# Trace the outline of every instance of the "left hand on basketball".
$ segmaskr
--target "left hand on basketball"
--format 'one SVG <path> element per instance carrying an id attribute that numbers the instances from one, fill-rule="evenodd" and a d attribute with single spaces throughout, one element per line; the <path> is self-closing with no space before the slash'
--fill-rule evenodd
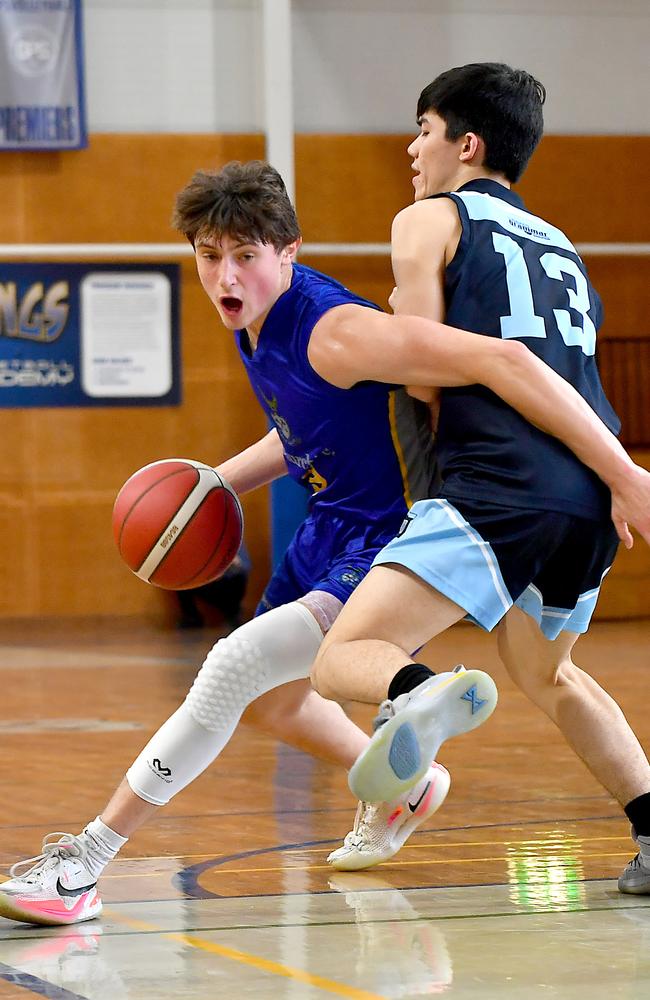
<path id="1" fill-rule="evenodd" d="M 635 528 L 649 545 L 650 543 L 650 472 L 635 464 L 626 475 L 625 480 L 611 487 L 612 497 L 612 519 L 619 537 L 627 549 L 631 549 L 634 541 L 629 527 Z"/>

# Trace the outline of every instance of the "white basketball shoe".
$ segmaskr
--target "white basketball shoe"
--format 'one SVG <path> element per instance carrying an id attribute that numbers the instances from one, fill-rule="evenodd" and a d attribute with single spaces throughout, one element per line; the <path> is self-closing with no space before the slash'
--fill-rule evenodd
<path id="1" fill-rule="evenodd" d="M 96 889 L 96 879 L 85 865 L 86 848 L 80 838 L 70 834 L 57 832 L 47 835 L 42 842 L 43 854 L 14 864 L 10 870 L 10 879 L 0 884 L 0 916 L 29 923 L 52 925 L 72 924 L 95 918 L 101 913 L 102 904 Z"/>
<path id="2" fill-rule="evenodd" d="M 400 798 L 390 803 L 359 802 L 353 828 L 346 836 L 343 845 L 328 856 L 327 860 L 336 870 L 351 871 L 366 869 L 388 860 L 396 854 L 415 830 L 440 808 L 446 797 L 450 786 L 450 773 L 441 765 L 434 762 L 421 780 Z"/>
<path id="3" fill-rule="evenodd" d="M 639 851 L 634 859 L 628 863 L 618 880 L 618 890 L 622 893 L 645 895 L 650 894 L 650 837 L 640 836 L 632 828 L 632 836 L 639 846 Z"/>
<path id="4" fill-rule="evenodd" d="M 348 781 L 352 793 L 364 802 L 391 802 L 409 790 L 426 772 L 446 739 L 469 731 L 481 725 L 493 712 L 498 700 L 497 689 L 491 677 L 480 670 L 467 670 L 461 664 L 451 672 L 436 674 L 409 692 L 384 702 L 375 721 L 375 732 L 370 742 L 350 770 Z"/>

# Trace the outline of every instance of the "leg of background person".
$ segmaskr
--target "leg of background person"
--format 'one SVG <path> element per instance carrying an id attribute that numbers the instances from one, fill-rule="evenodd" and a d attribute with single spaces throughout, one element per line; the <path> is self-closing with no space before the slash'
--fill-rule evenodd
<path id="1" fill-rule="evenodd" d="M 465 611 L 412 573 L 397 564 L 375 566 L 354 592 L 322 644 L 312 672 L 312 683 L 321 696 L 342 702 L 353 700 L 377 704 L 386 698 L 388 687 L 395 674 L 411 660 L 411 653 L 464 617 Z"/>
<path id="2" fill-rule="evenodd" d="M 348 770 L 368 743 L 369 737 L 349 719 L 339 704 L 324 699 L 313 690 L 309 681 L 299 680 L 284 685 L 256 699 L 243 714 L 241 722 L 254 727 L 264 733 L 328 763 L 338 764 Z"/>
<path id="3" fill-rule="evenodd" d="M 535 620 L 514 606 L 498 627 L 497 634 L 500 656 L 512 679 L 521 689 L 558 727 L 569 744 L 598 781 L 624 807 L 632 800 L 650 791 L 650 765 L 638 741 L 617 704 L 590 676 L 573 663 L 571 651 L 579 635 L 565 632 L 552 641 L 545 638 Z"/>

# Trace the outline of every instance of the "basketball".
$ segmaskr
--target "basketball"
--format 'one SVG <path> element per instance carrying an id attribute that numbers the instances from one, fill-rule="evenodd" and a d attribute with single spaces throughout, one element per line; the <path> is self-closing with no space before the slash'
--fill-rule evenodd
<path id="1" fill-rule="evenodd" d="M 161 588 L 173 590 L 191 589 L 213 581 L 224 572 L 236 556 L 242 540 L 243 524 L 242 508 L 234 490 L 216 470 L 204 464 L 186 459 L 168 459 L 149 464 L 136 472 L 124 483 L 115 500 L 112 520 L 114 537 L 122 558 L 133 572 L 143 580 Z"/>

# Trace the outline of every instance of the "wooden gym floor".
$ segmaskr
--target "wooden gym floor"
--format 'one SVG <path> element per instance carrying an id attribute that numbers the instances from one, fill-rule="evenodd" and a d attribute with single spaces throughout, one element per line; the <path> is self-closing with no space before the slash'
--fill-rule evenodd
<path id="1" fill-rule="evenodd" d="M 633 852 L 625 817 L 566 748 L 552 726 L 511 685 L 497 662 L 493 639 L 468 626 L 459 626 L 431 647 L 430 661 L 444 668 L 460 660 L 492 671 L 500 690 L 500 706 L 486 726 L 444 746 L 439 756 L 452 772 L 452 789 L 445 805 L 392 861 L 363 874 L 335 873 L 324 858 L 350 828 L 355 808 L 343 774 L 250 731 L 240 730 L 212 768 L 137 834 L 101 881 L 105 910 L 99 921 L 53 930 L 0 920 L 0 1000 L 38 996 L 69 1000 L 230 997 L 283 998 L 408 998 L 444 994 L 450 998 L 586 998 L 596 1000 L 650 996 L 650 897 L 619 896 L 614 880 Z M 160 631 L 124 622 L 34 626 L 28 622 L 4 624 L 0 653 L 2 760 L 0 878 L 14 861 L 39 853 L 42 835 L 55 830 L 76 832 L 96 815 L 151 731 L 178 705 L 214 636 L 208 631 Z M 650 746 L 646 672 L 650 623 L 598 623 L 578 647 L 578 659 L 619 701 L 646 747 Z M 354 716 L 366 726 L 372 712 L 359 706 Z"/>

